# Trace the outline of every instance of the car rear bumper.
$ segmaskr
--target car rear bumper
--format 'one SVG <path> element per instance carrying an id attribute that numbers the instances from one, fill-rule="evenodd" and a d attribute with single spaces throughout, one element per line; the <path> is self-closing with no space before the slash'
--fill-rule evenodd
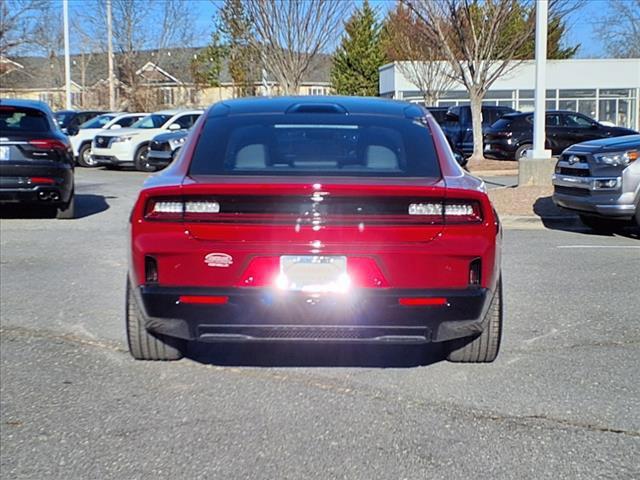
<path id="1" fill-rule="evenodd" d="M 253 341 L 286 341 L 396 343 L 418 343 L 437 342 L 470 336 L 481 332 L 484 326 L 483 322 L 492 294 L 488 289 L 472 288 L 461 290 L 419 290 L 363 289 L 345 296 L 337 295 L 316 296 L 294 292 L 283 294 L 270 289 L 254 288 L 213 289 L 209 288 L 175 288 L 144 285 L 135 289 L 135 297 L 148 330 L 154 333 L 191 340 L 244 342 Z M 216 305 L 181 303 L 180 296 L 214 296 L 228 299 L 226 304 Z M 398 302 L 400 298 L 446 298 L 446 305 L 420 306 L 403 306 Z"/>
<path id="2" fill-rule="evenodd" d="M 60 206 L 68 203 L 73 191 L 73 171 L 71 167 L 65 164 L 57 165 L 48 164 L 28 165 L 22 163 L 4 165 L 0 166 L 0 203 L 15 203 L 51 205 Z"/>
<path id="3" fill-rule="evenodd" d="M 489 158 L 496 159 L 501 159 L 510 160 L 514 159 L 517 148 L 516 144 L 511 144 L 504 140 L 491 140 L 485 139 L 484 151 L 484 155 Z"/>
<path id="4" fill-rule="evenodd" d="M 150 149 L 148 152 L 147 160 L 150 165 L 161 168 L 166 167 L 173 159 L 173 152 L 164 150 L 154 150 Z"/>

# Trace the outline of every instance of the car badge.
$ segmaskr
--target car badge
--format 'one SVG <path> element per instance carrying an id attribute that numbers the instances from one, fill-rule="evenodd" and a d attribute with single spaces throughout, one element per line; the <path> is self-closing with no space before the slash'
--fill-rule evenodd
<path id="1" fill-rule="evenodd" d="M 573 164 L 581 162 L 579 157 L 575 155 L 571 155 L 568 160 L 568 163 L 573 165 Z"/>
<path id="2" fill-rule="evenodd" d="M 230 255 L 223 253 L 210 253 L 205 256 L 204 260 L 206 264 L 210 267 L 221 267 L 226 268 L 233 264 L 233 259 Z"/>

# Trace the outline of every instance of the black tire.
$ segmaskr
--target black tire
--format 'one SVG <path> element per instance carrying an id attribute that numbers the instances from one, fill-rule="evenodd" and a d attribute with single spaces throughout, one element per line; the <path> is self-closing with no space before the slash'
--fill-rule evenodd
<path id="1" fill-rule="evenodd" d="M 533 148 L 532 144 L 523 144 L 516 150 L 515 155 L 515 160 L 518 160 L 526 155 L 526 151 L 531 149 Z"/>
<path id="2" fill-rule="evenodd" d="M 167 361 L 178 360 L 183 357 L 183 351 L 185 347 L 185 342 L 180 339 L 156 336 L 147 331 L 143 319 L 136 302 L 132 288 L 127 278 L 126 310 L 126 324 L 128 345 L 130 354 L 137 360 L 144 360 Z"/>
<path id="3" fill-rule="evenodd" d="M 498 355 L 501 342 L 503 318 L 502 283 L 500 279 L 497 288 L 485 317 L 485 327 L 482 333 L 470 341 L 468 338 L 458 339 L 450 342 L 450 349 L 447 358 L 448 361 L 458 363 L 489 363 L 494 361 Z"/>
<path id="4" fill-rule="evenodd" d="M 93 168 L 97 167 L 97 163 L 92 159 L 90 155 L 91 149 L 91 143 L 85 143 L 80 147 L 78 155 L 78 165 L 87 168 Z"/>
<path id="5" fill-rule="evenodd" d="M 59 219 L 75 219 L 75 194 L 72 192 L 70 199 L 66 206 L 62 207 L 58 209 L 56 217 Z"/>
<path id="6" fill-rule="evenodd" d="M 588 227 L 592 230 L 599 233 L 612 233 L 619 230 L 620 228 L 624 226 L 624 222 L 610 219 L 602 218 L 594 216 L 586 215 L 579 215 L 580 219 L 584 225 Z"/>
<path id="7" fill-rule="evenodd" d="M 135 154 L 134 161 L 134 165 L 136 170 L 144 172 L 152 172 L 156 170 L 155 166 L 149 164 L 147 160 L 148 156 L 148 145 L 144 145 L 139 147 Z"/>

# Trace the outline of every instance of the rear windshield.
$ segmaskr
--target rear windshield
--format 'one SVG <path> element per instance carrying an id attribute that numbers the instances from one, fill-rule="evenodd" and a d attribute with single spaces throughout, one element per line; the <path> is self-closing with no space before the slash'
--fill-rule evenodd
<path id="1" fill-rule="evenodd" d="M 45 113 L 38 110 L 26 108 L 4 107 L 0 107 L 0 132 L 3 134 L 9 134 L 13 132 L 48 132 L 50 129 Z"/>
<path id="2" fill-rule="evenodd" d="M 501 130 L 509 128 L 511 124 L 512 120 L 513 119 L 505 118 L 501 118 L 491 125 L 491 128 Z"/>
<path id="3" fill-rule="evenodd" d="M 190 168 L 190 175 L 286 175 L 440 177 L 440 172 L 434 146 L 428 127 L 421 122 L 399 117 L 375 115 L 289 114 L 264 114 L 209 118 L 198 142 Z"/>
<path id="4" fill-rule="evenodd" d="M 139 120 L 131 125 L 131 128 L 151 129 L 155 128 L 159 128 L 167 122 L 171 117 L 171 115 L 150 114 L 144 117 Z"/>
<path id="5" fill-rule="evenodd" d="M 89 120 L 82 124 L 79 128 L 82 129 L 96 129 L 101 128 L 114 118 L 115 118 L 115 115 L 101 115 Z"/>

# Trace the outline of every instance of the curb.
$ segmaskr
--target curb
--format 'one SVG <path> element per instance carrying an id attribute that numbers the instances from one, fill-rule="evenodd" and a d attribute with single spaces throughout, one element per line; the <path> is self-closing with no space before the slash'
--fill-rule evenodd
<path id="1" fill-rule="evenodd" d="M 583 230 L 587 228 L 579 219 L 579 217 L 574 215 L 564 215 L 540 217 L 532 215 L 521 216 L 513 215 L 505 215 L 499 217 L 504 229 L 536 229 L 559 228 L 566 230 Z"/>
<path id="2" fill-rule="evenodd" d="M 482 177 L 503 176 L 518 176 L 518 170 L 483 170 L 481 171 L 470 171 L 469 173 L 474 176 L 482 178 Z"/>

